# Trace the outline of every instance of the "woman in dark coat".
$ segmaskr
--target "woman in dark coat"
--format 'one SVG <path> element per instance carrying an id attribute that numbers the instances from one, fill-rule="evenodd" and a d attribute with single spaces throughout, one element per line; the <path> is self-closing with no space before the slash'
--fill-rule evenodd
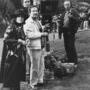
<path id="1" fill-rule="evenodd" d="M 20 82 L 25 80 L 25 75 L 26 69 L 25 71 L 26 67 L 25 69 L 26 65 L 25 67 L 26 63 L 25 64 L 26 60 L 26 55 L 25 40 L 25 35 L 23 31 L 24 18 L 23 14 L 24 15 L 22 10 L 20 9 L 21 10 L 17 10 L 14 15 L 14 18 L 10 26 L 8 26 L 4 35 L 4 45 L 2 57 L 1 70 L 2 76 L 2 80 L 4 85 L 4 89 L 7 90 L 20 90 Z"/>

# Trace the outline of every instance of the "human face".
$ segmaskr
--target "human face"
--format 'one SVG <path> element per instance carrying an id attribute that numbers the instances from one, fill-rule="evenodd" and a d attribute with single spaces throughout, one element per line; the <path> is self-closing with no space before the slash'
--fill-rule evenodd
<path id="1" fill-rule="evenodd" d="M 33 7 L 32 9 L 31 7 L 31 11 L 30 16 L 35 19 L 38 18 L 38 11 L 37 7 Z"/>
<path id="2" fill-rule="evenodd" d="M 69 10 L 71 6 L 71 5 L 70 1 L 65 1 L 64 4 L 64 8 L 67 10 Z"/>
<path id="3" fill-rule="evenodd" d="M 23 6 L 25 7 L 29 7 L 31 3 L 30 4 L 30 0 L 23 0 Z"/>
<path id="4" fill-rule="evenodd" d="M 20 16 L 16 17 L 16 22 L 19 23 L 19 24 L 24 22 L 24 18 Z"/>

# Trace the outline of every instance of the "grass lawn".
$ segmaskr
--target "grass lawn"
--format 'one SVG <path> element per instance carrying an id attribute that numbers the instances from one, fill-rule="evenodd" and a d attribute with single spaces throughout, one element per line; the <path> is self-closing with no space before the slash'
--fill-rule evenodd
<path id="1" fill-rule="evenodd" d="M 75 42 L 76 46 L 76 49 L 78 54 L 78 58 L 89 57 L 90 57 L 90 31 L 85 31 L 81 32 L 78 32 L 76 35 L 76 44 Z M 51 45 L 51 49 L 54 49 L 54 53 L 60 57 L 61 59 L 63 57 L 65 53 L 63 40 L 61 40 L 57 39 L 59 40 L 54 40 L 54 42 L 51 41 L 50 43 Z"/>

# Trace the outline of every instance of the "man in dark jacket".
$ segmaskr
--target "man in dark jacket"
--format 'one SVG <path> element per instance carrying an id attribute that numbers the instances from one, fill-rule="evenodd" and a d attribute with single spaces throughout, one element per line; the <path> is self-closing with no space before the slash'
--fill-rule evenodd
<path id="1" fill-rule="evenodd" d="M 64 45 L 66 53 L 67 58 L 67 62 L 72 63 L 73 63 L 77 64 L 78 60 L 77 59 L 77 55 L 75 47 L 75 34 L 77 31 L 79 23 L 79 16 L 77 12 L 74 8 L 71 7 L 71 2 L 69 1 L 65 1 L 64 4 L 65 12 L 62 14 L 60 22 L 59 34 L 60 38 L 62 33 L 63 33 L 64 41 Z"/>

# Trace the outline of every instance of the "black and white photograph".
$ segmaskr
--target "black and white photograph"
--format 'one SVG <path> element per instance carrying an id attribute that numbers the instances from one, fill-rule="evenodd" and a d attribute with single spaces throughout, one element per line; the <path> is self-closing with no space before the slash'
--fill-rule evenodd
<path id="1" fill-rule="evenodd" d="M 90 0 L 0 0 L 0 90 L 90 90 Z"/>

